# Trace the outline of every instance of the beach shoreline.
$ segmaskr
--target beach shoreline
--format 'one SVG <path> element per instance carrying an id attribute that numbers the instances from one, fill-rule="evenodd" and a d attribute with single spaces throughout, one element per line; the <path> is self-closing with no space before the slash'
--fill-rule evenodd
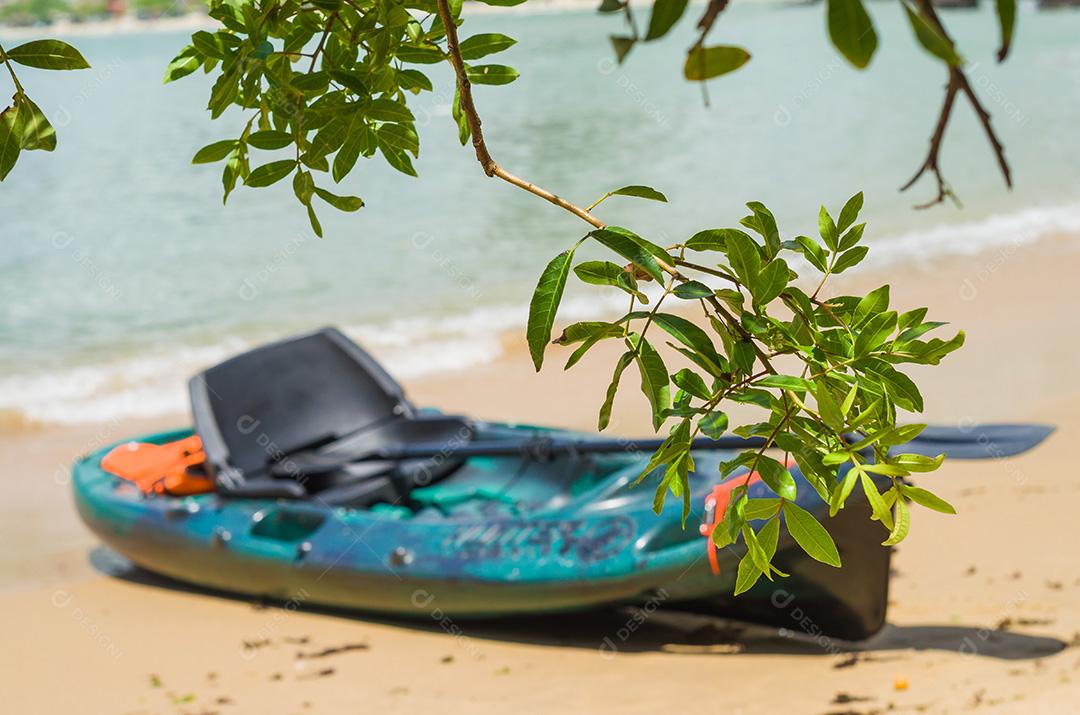
<path id="1" fill-rule="evenodd" d="M 403 624 L 280 606 L 263 607 L 154 580 L 106 575 L 108 557 L 75 516 L 64 471 L 75 456 L 112 441 L 186 422 L 182 414 L 91 425 L 33 427 L 0 434 L 8 475 L 27 484 L 0 508 L 8 548 L 0 565 L 7 578 L 0 596 L 6 631 L 14 642 L 34 642 L 28 657 L 9 648 L 0 658 L 0 672 L 21 672 L 6 698 L 14 711 L 61 712 L 77 706 L 87 712 L 253 712 L 285 704 L 299 712 L 337 712 L 361 704 L 390 712 L 430 707 L 452 712 L 504 712 L 507 702 L 526 711 L 646 712 L 677 703 L 711 702 L 735 712 L 955 712 L 1022 713 L 1059 712 L 1080 697 L 1080 654 L 1067 646 L 1080 640 L 1080 566 L 1044 543 L 1070 544 L 1076 536 L 1069 505 L 1080 489 L 1071 472 L 1071 441 L 1080 431 L 1080 389 L 1059 378 L 1073 367 L 1078 337 L 1062 328 L 1070 319 L 1061 288 L 1080 267 L 1080 236 L 1055 236 L 1031 245 L 947 261 L 934 271 L 912 269 L 891 277 L 895 307 L 930 306 L 933 315 L 968 330 L 968 344 L 939 367 L 921 372 L 929 421 L 954 425 L 974 421 L 1054 422 L 1059 432 L 1037 451 L 1016 459 L 950 464 L 933 476 L 934 490 L 959 507 L 956 518 L 918 510 L 909 539 L 897 550 L 888 630 L 862 649 L 790 636 L 800 632 L 797 618 L 786 636 L 767 633 L 734 638 L 712 625 L 664 617 L 650 618 L 609 656 L 601 648 L 630 616 L 623 611 L 496 625 L 446 624 L 430 617 Z M 414 402 L 478 416 L 591 430 L 615 353 L 603 344 L 571 371 L 560 370 L 564 350 L 551 349 L 549 366 L 535 376 L 519 333 L 506 335 L 503 354 L 483 368 L 404 380 Z M 614 434 L 649 434 L 647 408 L 629 379 L 616 402 Z M 879 270 L 840 279 L 836 290 L 866 290 L 883 281 Z M 58 666 L 71 675 L 69 688 L 47 686 Z M 317 661 L 296 654 L 349 646 Z M 743 688 L 717 688 L 732 679 Z M 1019 532 L 1010 523 L 1034 524 Z"/>

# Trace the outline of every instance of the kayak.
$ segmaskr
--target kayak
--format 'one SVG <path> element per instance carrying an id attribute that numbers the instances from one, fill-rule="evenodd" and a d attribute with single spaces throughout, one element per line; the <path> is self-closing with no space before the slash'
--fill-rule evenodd
<path id="1" fill-rule="evenodd" d="M 719 574 L 714 574 L 708 556 L 709 542 L 699 531 L 703 509 L 696 509 L 683 530 L 681 504 L 669 504 L 659 517 L 652 511 L 652 489 L 631 487 L 647 460 L 639 455 L 604 455 L 587 461 L 566 457 L 528 466 L 511 457 L 474 457 L 445 480 L 419 493 L 411 506 L 377 504 L 365 509 L 329 506 L 313 501 L 225 497 L 212 493 L 185 496 L 149 495 L 100 467 L 112 445 L 80 459 L 74 467 L 73 486 L 80 516 L 104 543 L 144 569 L 204 587 L 269 598 L 403 616 L 427 616 L 434 607 L 455 618 L 555 612 L 607 604 L 638 604 L 660 599 L 668 606 L 760 621 L 778 597 L 764 580 L 750 592 L 731 599 L 740 551 L 731 548 L 719 551 Z M 811 613 L 821 604 L 820 625 L 851 640 L 873 634 L 884 621 L 890 550 L 879 546 L 881 527 L 868 520 L 868 508 L 852 504 L 828 523 L 846 567 L 842 572 L 809 559 L 792 543 L 780 543 L 775 563 L 792 576 L 776 586 L 800 595 L 802 610 Z M 694 494 L 710 492 L 719 474 L 717 462 L 729 454 L 713 452 L 696 455 L 698 470 L 690 482 Z M 485 423 L 477 431 L 487 440 L 516 440 L 538 428 Z M 826 508 L 809 484 L 799 483 L 800 505 L 821 515 Z M 137 441 L 160 444 L 190 436 L 190 429 L 143 436 Z M 760 481 L 750 487 L 750 497 L 771 496 Z"/>
<path id="2" fill-rule="evenodd" d="M 756 476 L 743 471 L 721 482 L 718 462 L 735 456 L 733 450 L 695 449 L 696 470 L 690 477 L 692 508 L 684 528 L 681 502 L 653 512 L 652 476 L 634 486 L 651 453 L 627 441 L 618 450 L 597 436 L 528 425 L 481 422 L 416 408 L 380 366 L 338 331 L 327 329 L 257 349 L 207 370 L 190 381 L 195 428 L 150 434 L 99 449 L 75 462 L 72 483 L 79 514 L 103 543 L 142 568 L 197 586 L 270 599 L 403 617 L 429 618 L 435 611 L 459 619 L 553 613 L 612 605 L 653 605 L 851 640 L 868 638 L 885 624 L 891 550 L 879 545 L 886 534 L 858 493 L 835 518 L 794 464 L 799 505 L 820 518 L 836 541 L 844 567 L 840 570 L 810 559 L 783 530 L 774 564 L 790 577 L 760 581 L 746 593 L 732 597 L 742 543 L 717 550 L 709 537 L 734 487 L 748 481 L 750 498 L 774 496 Z M 197 461 L 195 480 L 153 481 L 126 473 L 125 459 L 141 451 L 159 456 L 180 448 L 183 478 Z"/>

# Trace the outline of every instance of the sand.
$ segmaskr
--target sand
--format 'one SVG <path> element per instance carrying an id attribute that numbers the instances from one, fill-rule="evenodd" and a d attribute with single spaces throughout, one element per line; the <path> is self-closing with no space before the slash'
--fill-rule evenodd
<path id="1" fill-rule="evenodd" d="M 910 537 L 897 550 L 888 627 L 871 641 L 854 645 L 803 637 L 797 611 L 787 631 L 733 629 L 719 622 L 651 613 L 637 629 L 634 612 L 622 610 L 495 624 L 472 624 L 440 619 L 403 624 L 258 603 L 199 592 L 119 568 L 79 523 L 71 503 L 64 467 L 79 453 L 115 438 L 185 421 L 182 416 L 145 422 L 9 431 L 0 437 L 9 497 L 0 503 L 0 522 L 5 550 L 0 559 L 0 624 L 4 638 L 0 662 L 4 713 L 91 713 L 598 712 L 635 713 L 695 709 L 729 713 L 1064 713 L 1080 705 L 1080 561 L 1073 552 L 1079 530 L 1074 516 L 1080 485 L 1073 471 L 1072 441 L 1080 435 L 1080 387 L 1074 379 L 1077 317 L 1067 293 L 1080 269 L 1080 237 L 1058 236 L 1031 247 L 1007 247 L 933 267 L 854 275 L 841 288 L 862 289 L 893 281 L 895 306 L 923 305 L 968 331 L 968 345 L 939 368 L 922 374 L 928 419 L 938 422 L 1025 420 L 1055 423 L 1060 431 L 1037 451 L 1011 460 L 951 463 L 924 482 L 959 508 L 957 517 L 915 510 Z M 484 416 L 592 429 L 614 356 L 601 350 L 565 374 L 558 356 L 536 377 L 514 334 L 503 357 L 481 371 L 414 380 L 407 386 L 415 401 Z M 617 402 L 615 432 L 639 435 L 646 427 L 644 401 L 629 388 Z M 619 651 L 600 650 L 608 637 Z"/>

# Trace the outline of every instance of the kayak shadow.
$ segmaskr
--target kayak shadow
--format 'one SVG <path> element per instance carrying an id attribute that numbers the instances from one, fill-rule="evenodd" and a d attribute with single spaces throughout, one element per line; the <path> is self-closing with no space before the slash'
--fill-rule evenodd
<path id="1" fill-rule="evenodd" d="M 1008 660 L 1036 659 L 1056 654 L 1068 646 L 1059 638 L 1029 635 L 986 627 L 942 625 L 899 626 L 890 623 L 869 640 L 854 642 L 839 640 L 821 634 L 728 621 L 717 617 L 660 608 L 649 610 L 636 607 L 614 606 L 557 614 L 494 619 L 455 619 L 435 611 L 418 620 L 326 607 L 265 599 L 193 585 L 142 569 L 108 548 L 99 545 L 88 554 L 91 565 L 102 574 L 138 585 L 250 603 L 254 608 L 311 613 L 432 633 L 443 632 L 450 638 L 593 650 L 606 657 L 635 653 L 664 653 L 692 655 L 769 655 L 840 656 L 834 667 L 843 668 L 862 661 L 891 659 L 889 653 L 907 650 L 935 650 Z"/>

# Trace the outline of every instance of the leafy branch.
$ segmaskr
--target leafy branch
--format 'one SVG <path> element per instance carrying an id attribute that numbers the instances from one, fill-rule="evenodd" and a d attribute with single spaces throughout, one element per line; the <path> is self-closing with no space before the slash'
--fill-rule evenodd
<path id="1" fill-rule="evenodd" d="M 953 40 L 949 36 L 940 20 L 932 3 L 927 0 L 918 0 L 920 13 L 925 19 L 917 17 L 913 11 L 905 6 L 920 39 L 929 51 L 941 56 L 948 63 L 948 77 L 943 104 L 931 138 L 929 152 L 924 162 L 908 182 L 901 187 L 901 191 L 909 190 L 928 170 L 936 178 L 937 194 L 933 199 L 915 207 L 922 209 L 944 202 L 946 198 L 957 199 L 943 176 L 940 166 L 940 153 L 945 132 L 958 93 L 962 93 L 968 98 L 987 136 L 1006 184 L 1010 189 L 1012 185 L 1010 168 L 1004 154 L 1004 148 L 991 123 L 991 117 L 972 88 L 960 64 Z M 1010 31 L 1003 39 L 1002 49 L 998 53 L 999 61 L 1004 59 L 1008 52 Z M 1011 12 L 1015 13 L 1015 4 Z"/>
<path id="2" fill-rule="evenodd" d="M 4 180 L 14 167 L 21 151 L 40 150 L 52 152 L 56 146 L 56 132 L 39 107 L 29 98 L 14 69 L 14 63 L 33 68 L 51 70 L 71 70 L 88 68 L 89 64 L 73 46 L 58 40 L 35 40 L 6 51 L 0 45 L 0 61 L 6 68 L 15 89 L 11 104 L 0 112 L 0 181 Z"/>
<path id="3" fill-rule="evenodd" d="M 930 0 L 913 0 L 915 8 L 906 0 L 899 0 L 918 43 L 928 53 L 946 66 L 948 74 L 943 105 L 931 137 L 928 155 L 914 175 L 900 190 L 908 190 L 928 171 L 937 181 L 937 195 L 916 208 L 927 208 L 956 197 L 942 174 L 939 158 L 945 130 L 958 93 L 968 98 L 987 136 L 1007 187 L 1012 188 L 1011 174 L 1002 144 L 991 123 L 991 117 L 963 72 L 963 61 Z M 706 46 L 705 41 L 730 0 L 708 0 L 696 24 L 698 37 L 687 51 L 684 72 L 685 79 L 701 82 L 706 105 L 705 81 L 737 70 L 750 59 L 750 54 L 740 47 L 726 45 Z M 877 32 L 862 0 L 826 0 L 826 12 L 829 36 L 836 49 L 858 70 L 868 67 L 878 46 Z M 637 44 L 661 39 L 675 27 L 689 8 L 687 0 L 654 0 L 646 34 L 640 38 L 635 28 L 630 36 L 614 35 L 610 37 L 618 63 L 622 63 Z M 1016 19 L 1016 0 L 995 0 L 1001 37 L 996 57 L 999 62 L 1004 61 L 1012 45 Z M 599 12 L 630 12 L 630 0 L 603 0 Z"/>
<path id="4" fill-rule="evenodd" d="M 778 542 L 781 513 L 792 537 L 813 558 L 838 568 L 840 556 L 827 530 L 807 511 L 797 505 L 797 481 L 788 465 L 765 453 L 777 447 L 794 456 L 802 477 L 834 515 L 844 507 L 858 480 L 877 520 L 890 530 L 882 544 L 893 545 L 905 537 L 910 524 L 904 497 L 916 500 L 901 479 L 915 471 L 934 470 L 943 460 L 912 454 L 890 454 L 886 448 L 908 442 L 923 426 L 897 426 L 897 408 L 921 412 L 923 399 L 913 381 L 893 366 L 905 363 L 935 364 L 963 344 L 963 332 L 946 341 L 919 339 L 942 323 L 924 323 L 925 308 L 901 314 L 889 309 L 888 285 L 861 297 L 817 299 L 828 279 L 865 259 L 864 225 L 855 223 L 864 201 L 861 193 L 850 198 L 835 221 L 824 206 L 819 213 L 820 243 L 804 235 L 783 242 L 774 216 L 763 204 L 752 202 L 742 224 L 761 239 L 735 228 L 703 230 L 677 246 L 678 256 L 624 228 L 606 226 L 589 211 L 614 194 L 666 202 L 665 195 L 649 187 L 635 186 L 609 191 L 585 210 L 504 171 L 493 159 L 485 143 L 447 0 L 436 0 L 447 31 L 447 54 L 456 76 L 462 114 L 470 131 L 476 156 L 487 175 L 502 178 L 577 215 L 596 229 L 551 261 L 541 275 L 530 305 L 527 337 L 534 365 L 540 369 L 577 248 L 590 237 L 630 262 L 624 268 L 612 263 L 584 262 L 573 268 L 583 283 L 613 286 L 631 295 L 631 311 L 615 321 L 591 321 L 569 325 L 553 343 L 577 346 L 566 364 L 568 369 L 601 340 L 621 340 L 627 349 L 618 360 L 597 423 L 604 430 L 625 368 L 635 363 L 658 431 L 671 419 L 676 422 L 637 480 L 659 475 L 653 509 L 662 511 L 668 493 L 681 498 L 684 523 L 691 510 L 689 474 L 695 467 L 690 445 L 699 432 L 718 439 L 729 427 L 730 418 L 720 407 L 726 400 L 756 405 L 768 411 L 769 419 L 733 429 L 741 437 L 765 437 L 760 449 L 743 451 L 720 466 L 723 477 L 743 469 L 743 483 L 732 492 L 731 506 L 710 534 L 717 547 L 733 545 L 741 536 L 746 548 L 736 580 L 736 594 L 751 588 L 759 579 L 785 575 L 771 564 Z M 699 303 L 724 349 L 703 329 L 679 315 L 659 310 L 669 295 Z M 749 498 L 750 483 L 756 475 L 780 499 L 765 524 L 756 531 L 749 517 L 763 500 Z M 672 374 L 647 335 L 654 326 L 676 341 L 667 344 L 690 365 Z M 793 283 L 798 277 L 780 253 L 793 253 L 822 274 L 811 296 Z M 664 283 L 664 291 L 650 311 L 633 311 L 640 279 Z M 804 363 L 799 377 L 778 372 L 771 359 L 784 355 Z M 715 268 L 684 260 L 687 249 L 723 259 Z M 921 489 L 917 501 L 941 511 L 955 511 L 945 501 Z M 684 272 L 697 270 L 707 278 L 720 278 L 736 287 L 713 288 Z M 767 312 L 773 302 L 784 304 L 793 317 L 784 321 Z"/>

